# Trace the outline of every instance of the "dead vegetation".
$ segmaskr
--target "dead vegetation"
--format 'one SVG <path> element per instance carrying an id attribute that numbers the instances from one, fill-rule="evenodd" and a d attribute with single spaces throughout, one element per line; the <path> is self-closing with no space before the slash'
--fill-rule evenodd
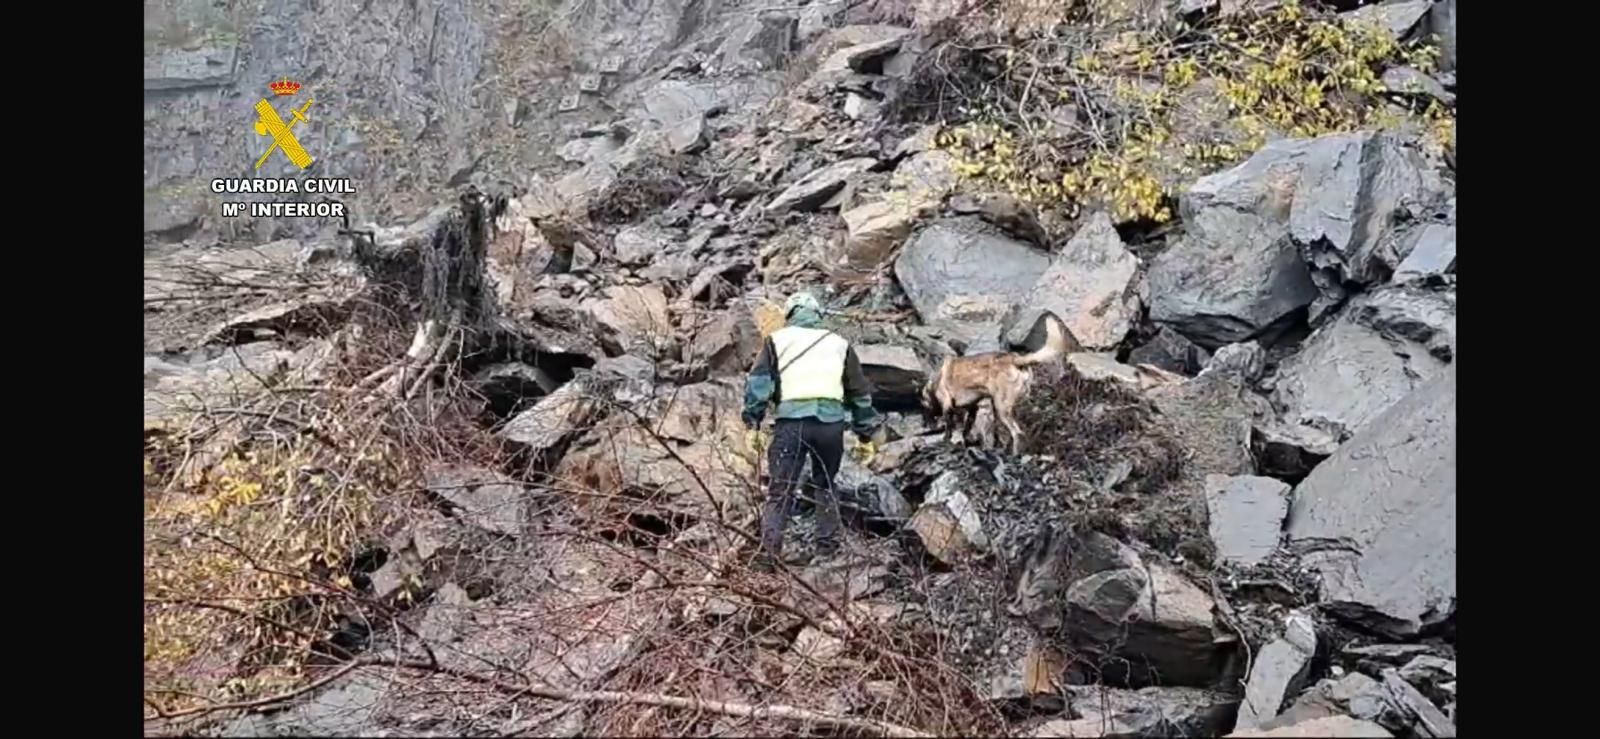
<path id="1" fill-rule="evenodd" d="M 784 733 L 807 728 L 860 734 L 993 733 L 1003 725 L 966 678 L 949 666 L 931 625 L 826 591 L 789 573 L 753 575 L 739 565 L 754 537 L 749 503 L 672 514 L 665 490 L 590 488 L 552 476 L 478 424 L 482 405 L 465 378 L 516 339 L 498 324 L 478 273 L 493 201 L 471 195 L 409 229 L 351 236 L 369 284 L 341 326 L 274 336 L 289 344 L 328 341 L 339 346 L 305 381 L 266 377 L 234 394 L 227 407 L 198 406 L 146 435 L 145 600 L 147 732 L 186 733 L 215 721 L 279 710 L 308 693 L 383 672 L 393 688 L 383 705 L 421 708 L 463 692 L 483 693 L 468 716 L 442 705 L 440 715 L 458 715 L 462 728 L 577 720 L 590 732 L 636 735 L 711 731 Z M 477 515 L 428 480 L 440 466 L 483 469 L 527 490 L 517 534 L 472 531 Z M 598 398 L 606 424 L 640 427 L 691 480 L 709 479 L 720 470 L 685 458 L 642 416 L 608 398 Z M 399 583 L 381 583 L 394 562 L 421 560 Z M 455 531 L 428 545 L 424 532 Z"/>
<path id="2" fill-rule="evenodd" d="M 1385 68 L 1404 64 L 1425 73 L 1431 71 L 1439 50 L 1426 39 L 1402 44 L 1385 29 L 1349 21 L 1307 0 L 1246 7 L 1226 16 L 1181 17 L 1167 4 L 1112 0 L 1066 3 L 1001 0 L 985 4 L 984 22 L 949 25 L 947 40 L 932 48 L 895 107 L 901 120 L 941 123 L 938 146 L 952 154 L 955 171 L 978 187 L 1001 190 L 1041 207 L 1062 208 L 1070 218 L 1084 208 L 1105 207 L 1121 221 L 1166 222 L 1175 216 L 1172 197 L 1180 186 L 1209 171 L 1240 161 L 1270 137 L 1308 137 L 1367 128 L 1418 127 L 1437 151 L 1452 146 L 1453 105 L 1409 90 L 1388 90 L 1380 79 Z"/>

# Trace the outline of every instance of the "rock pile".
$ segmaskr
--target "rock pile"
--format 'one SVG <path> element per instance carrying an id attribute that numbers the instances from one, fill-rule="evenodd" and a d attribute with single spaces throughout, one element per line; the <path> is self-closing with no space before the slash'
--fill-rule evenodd
<path id="1" fill-rule="evenodd" d="M 1455 702 L 1455 239 L 1453 183 L 1397 133 L 1370 131 L 1272 142 L 1237 165 L 1201 178 L 1179 196 L 1180 228 L 1150 240 L 1093 211 L 1063 229 L 1007 195 L 965 192 L 928 130 L 889 117 L 928 33 L 889 25 L 820 23 L 816 1 L 803 10 L 727 16 L 690 34 L 665 70 L 637 72 L 606 93 L 618 112 L 560 147 L 570 169 L 491 201 L 483 233 L 466 229 L 444 301 L 423 257 L 456 212 L 305 251 L 289 241 L 262 250 L 301 286 L 293 299 L 266 305 L 209 301 L 210 317 L 147 339 L 146 426 L 169 421 L 179 397 L 224 397 L 252 374 L 297 387 L 329 379 L 358 327 L 308 330 L 349 320 L 351 300 L 380 284 L 411 289 L 422 357 L 408 355 L 401 377 L 440 363 L 451 338 L 487 431 L 510 452 L 506 469 L 430 467 L 425 486 L 433 513 L 390 538 L 364 587 L 381 600 L 423 582 L 412 617 L 435 638 L 550 676 L 563 660 L 515 651 L 539 617 L 604 596 L 630 605 L 570 622 L 632 635 L 620 643 L 574 635 L 561 685 L 588 689 L 628 673 L 669 627 L 688 634 L 745 619 L 776 676 L 864 658 L 837 633 L 858 618 L 931 629 L 943 660 L 981 687 L 983 703 L 1032 736 L 1309 735 L 1453 737 Z M 763 496 L 764 461 L 745 445 L 740 382 L 768 329 L 761 311 L 799 287 L 817 291 L 836 330 L 853 340 L 894 438 L 871 459 L 849 460 L 839 478 L 856 559 L 791 568 L 840 613 L 818 616 L 803 605 L 816 595 L 784 595 L 781 621 L 748 591 L 681 598 L 656 588 L 692 560 L 707 583 L 741 568 L 738 541 L 717 532 L 749 526 Z M 1027 454 L 947 446 L 918 414 L 918 392 L 943 356 L 1038 346 L 1037 319 L 1047 310 L 1063 319 L 1084 351 L 1037 373 L 1022 410 Z M 1390 27 L 1453 23 L 1453 3 L 1372 5 Z M 874 699 L 818 687 L 818 702 L 862 716 Z M 558 550 L 541 537 L 579 527 L 597 532 L 585 546 Z M 152 259 L 147 294 L 172 281 L 173 263 Z M 391 710 L 361 727 L 418 728 Z M 424 402 L 428 393 L 403 383 L 395 404 Z M 539 561 L 541 583 L 505 574 Z M 791 543 L 806 551 L 807 504 Z M 489 561 L 477 569 L 451 567 L 466 552 Z M 678 648 L 723 648 L 680 638 Z"/>

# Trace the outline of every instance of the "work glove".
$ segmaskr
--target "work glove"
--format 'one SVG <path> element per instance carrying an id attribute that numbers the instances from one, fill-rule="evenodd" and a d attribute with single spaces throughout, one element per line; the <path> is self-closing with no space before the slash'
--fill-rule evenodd
<path id="1" fill-rule="evenodd" d="M 864 465 L 870 463 L 875 456 L 878 450 L 886 441 L 886 431 L 880 426 L 869 435 L 857 437 L 858 442 L 852 450 L 853 457 L 860 463 Z"/>

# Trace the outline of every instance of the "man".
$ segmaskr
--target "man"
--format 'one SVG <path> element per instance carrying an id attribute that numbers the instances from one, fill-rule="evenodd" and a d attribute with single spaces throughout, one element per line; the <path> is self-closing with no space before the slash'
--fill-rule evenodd
<path id="1" fill-rule="evenodd" d="M 782 539 L 806 461 L 812 466 L 808 488 L 817 510 L 817 554 L 825 558 L 836 552 L 840 513 L 833 483 L 842 461 L 844 424 L 848 421 L 857 436 L 871 445 L 883 442 L 881 419 L 871 404 L 871 387 L 848 340 L 821 327 L 821 309 L 815 297 L 803 292 L 791 296 L 785 304 L 785 327 L 774 332 L 765 342 L 746 383 L 743 419 L 751 437 L 759 438 L 758 429 L 770 401 L 777 400 L 776 424 L 768 451 L 769 487 L 761 519 L 761 549 L 756 566 L 771 569 L 781 558 Z"/>

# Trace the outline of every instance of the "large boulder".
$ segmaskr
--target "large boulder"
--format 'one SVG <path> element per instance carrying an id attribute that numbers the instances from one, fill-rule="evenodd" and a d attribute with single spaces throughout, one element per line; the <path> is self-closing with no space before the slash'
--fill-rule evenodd
<path id="1" fill-rule="evenodd" d="M 1152 262 L 1149 274 L 1151 319 L 1174 327 L 1207 347 L 1244 340 L 1282 323 L 1303 307 L 1318 313 L 1344 300 L 1346 283 L 1371 284 L 1393 268 L 1391 223 L 1403 212 L 1420 208 L 1442 198 L 1442 188 L 1409 151 L 1388 135 L 1363 132 L 1272 142 L 1237 167 L 1199 179 L 1182 197 L 1180 206 L 1188 232 Z"/>
<path id="2" fill-rule="evenodd" d="M 556 454 L 568 443 L 589 430 L 598 419 L 609 411 L 609 389 L 618 382 L 607 374 L 596 372 L 581 372 L 575 378 L 541 399 L 532 407 L 518 414 L 505 424 L 498 433 L 504 439 L 536 456 Z"/>
<path id="3" fill-rule="evenodd" d="M 1455 426 L 1456 374 L 1453 363 L 1436 377 L 1384 411 L 1320 465 L 1296 488 L 1288 522 L 1289 539 L 1303 551 L 1303 561 L 1321 573 L 1323 598 L 1345 615 L 1360 618 L 1368 627 L 1397 635 L 1409 635 L 1454 613 L 1456 593 L 1456 430 Z"/>
<path id="4" fill-rule="evenodd" d="M 621 505 L 701 518 L 722 519 L 754 502 L 747 493 L 755 472 L 754 461 L 743 452 L 742 391 L 730 383 L 710 382 L 681 387 L 636 410 L 642 417 L 653 420 L 646 429 L 625 413 L 626 422 L 593 428 L 575 442 L 553 470 L 553 477 L 597 494 L 582 501 L 592 515 L 608 518 L 619 514 L 607 506 Z"/>
<path id="5" fill-rule="evenodd" d="M 1220 648 L 1213 611 L 1216 602 L 1205 591 L 1191 583 L 1178 572 L 1155 558 L 1141 557 L 1124 546 L 1100 547 L 1101 552 L 1112 556 L 1083 557 L 1074 574 L 1092 571 L 1066 587 L 1066 624 L 1070 638 L 1086 658 L 1099 660 L 1105 673 L 1129 683 L 1204 686 L 1216 679 L 1223 653 Z"/>
<path id="6" fill-rule="evenodd" d="M 744 310 L 730 309 L 717 315 L 708 323 L 696 331 L 690 344 L 688 361 L 704 362 L 712 375 L 738 374 L 749 370 L 761 347 L 762 337 L 750 313 Z"/>
<path id="7" fill-rule="evenodd" d="M 1379 414 L 1433 376 L 1437 376 L 1454 356 L 1455 304 L 1453 292 L 1433 292 L 1401 287 L 1390 287 L 1358 297 L 1330 323 L 1318 329 L 1297 353 L 1280 366 L 1273 381 L 1275 404 L 1284 409 L 1286 422 L 1318 429 L 1342 441 L 1360 430 Z"/>
<path id="8" fill-rule="evenodd" d="M 921 231 L 905 247 L 895 262 L 895 276 L 924 322 L 947 330 L 956 339 L 979 346 L 996 344 L 1001 323 L 1013 304 L 1025 299 L 1050 265 L 1050 255 L 1004 235 L 979 219 L 968 217 L 936 221 Z"/>
<path id="9" fill-rule="evenodd" d="M 1089 218 L 1062 250 L 1053 257 L 1048 268 L 1007 319 L 1005 339 L 1011 345 L 1021 345 L 1043 311 L 1050 311 L 1059 316 L 1083 348 L 1092 351 L 1112 349 L 1119 345 L 1139 318 L 1142 309 L 1136 281 L 1140 260 L 1126 249 L 1109 216 L 1102 212 L 1097 212 Z"/>
<path id="10" fill-rule="evenodd" d="M 638 286 L 616 285 L 605 289 L 600 298 L 589 301 L 584 306 L 602 330 L 601 343 L 609 355 L 615 356 L 637 350 L 651 356 L 670 345 L 673 333 L 668 311 L 668 300 L 660 288 L 653 285 Z"/>

